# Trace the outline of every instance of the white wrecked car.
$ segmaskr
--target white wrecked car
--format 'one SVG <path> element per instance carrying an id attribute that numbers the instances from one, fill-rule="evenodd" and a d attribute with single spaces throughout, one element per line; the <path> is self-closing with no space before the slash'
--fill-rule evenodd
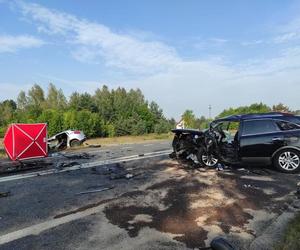
<path id="1" fill-rule="evenodd" d="M 60 149 L 60 150 L 64 149 L 68 147 L 73 147 L 81 145 L 86 139 L 86 137 L 85 135 L 82 131 L 78 130 L 67 130 L 62 132 L 61 132 L 49 138 L 48 139 L 48 145 L 49 149 Z"/>

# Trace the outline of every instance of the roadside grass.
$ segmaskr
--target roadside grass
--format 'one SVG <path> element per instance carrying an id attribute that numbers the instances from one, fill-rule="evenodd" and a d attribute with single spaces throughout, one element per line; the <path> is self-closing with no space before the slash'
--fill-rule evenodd
<path id="1" fill-rule="evenodd" d="M 300 213 L 298 213 L 294 219 L 290 222 L 285 232 L 284 236 L 281 241 L 274 249 L 277 250 L 296 250 L 300 249 Z"/>
<path id="2" fill-rule="evenodd" d="M 2 148 L 0 148 L 0 158 L 4 158 L 7 157 L 5 150 Z"/>
<path id="3" fill-rule="evenodd" d="M 83 147 L 87 147 L 90 145 L 97 145 L 106 146 L 114 144 L 124 144 L 137 143 L 141 143 L 147 141 L 151 141 L 166 140 L 170 140 L 174 137 L 172 133 L 166 133 L 164 134 L 149 134 L 137 136 L 125 136 L 106 138 L 94 138 L 88 139 L 84 142 L 82 146 L 76 147 L 77 148 L 67 149 L 70 150 L 79 149 Z M 6 153 L 4 149 L 3 140 L 4 139 L 0 138 L 0 160 L 1 158 L 5 158 L 7 157 Z"/>

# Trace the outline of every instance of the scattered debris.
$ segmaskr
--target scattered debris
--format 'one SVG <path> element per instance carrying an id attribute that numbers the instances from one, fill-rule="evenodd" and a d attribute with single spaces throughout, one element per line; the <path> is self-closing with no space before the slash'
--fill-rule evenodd
<path id="1" fill-rule="evenodd" d="M 133 168 L 125 169 L 120 163 L 116 163 L 116 164 L 109 165 L 98 169 L 95 167 L 91 169 L 91 170 L 93 174 L 108 175 L 110 180 L 123 179 L 130 179 L 135 177 L 139 175 L 141 175 L 141 173 L 133 173 L 129 172 L 129 170 L 133 170 Z"/>
<path id="2" fill-rule="evenodd" d="M 222 164 L 220 163 L 218 163 L 216 169 L 218 171 L 223 171 L 224 169 Z"/>
<path id="3" fill-rule="evenodd" d="M 194 154 L 189 154 L 186 158 L 187 160 L 191 159 L 195 164 L 199 164 L 199 162 L 196 155 Z"/>
<path id="4" fill-rule="evenodd" d="M 71 161 L 73 162 L 58 162 L 55 167 L 57 169 L 62 169 L 68 167 L 77 166 L 75 165 L 79 165 L 81 164 L 75 161 Z"/>
<path id="5" fill-rule="evenodd" d="M 140 154 L 137 156 L 142 157 L 146 154 Z"/>
<path id="6" fill-rule="evenodd" d="M 78 193 L 76 194 L 79 195 L 93 193 L 101 192 L 109 190 L 114 188 L 114 186 L 109 186 L 111 187 L 107 187 L 100 189 L 91 190 Z"/>
<path id="7" fill-rule="evenodd" d="M 99 144 L 91 144 L 91 145 L 86 143 L 87 147 L 92 148 L 99 148 L 102 146 Z"/>
<path id="8" fill-rule="evenodd" d="M 111 174 L 110 179 L 111 180 L 122 179 L 125 178 L 123 179 L 127 178 L 125 179 L 131 179 L 139 175 L 141 175 L 141 173 L 133 174 L 129 173 L 125 174 L 113 174 L 115 173 Z"/>
<path id="9" fill-rule="evenodd" d="M 299 198 L 300 200 L 300 182 L 298 183 L 297 184 L 297 189 L 296 194 L 297 198 Z"/>
<path id="10" fill-rule="evenodd" d="M 75 154 L 77 155 L 73 154 L 74 155 L 59 154 L 66 158 L 69 159 L 90 159 L 94 157 L 95 155 L 90 154 L 86 153 L 83 153 L 79 154 Z"/>
<path id="11" fill-rule="evenodd" d="M 0 198 L 7 197 L 11 195 L 12 194 L 8 191 L 9 192 L 0 192 Z"/>
<path id="12" fill-rule="evenodd" d="M 210 245 L 211 245 L 211 249 L 216 250 L 233 250 L 235 249 L 228 241 L 221 237 L 217 237 L 213 239 Z"/>

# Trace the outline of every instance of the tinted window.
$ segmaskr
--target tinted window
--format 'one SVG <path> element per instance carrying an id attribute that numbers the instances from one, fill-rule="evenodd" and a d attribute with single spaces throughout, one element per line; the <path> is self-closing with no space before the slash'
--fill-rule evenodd
<path id="1" fill-rule="evenodd" d="M 265 133 L 274 132 L 279 130 L 277 126 L 275 124 L 273 120 L 253 120 L 249 121 L 245 121 L 243 127 L 243 135 L 256 134 L 260 134 Z"/>
<path id="2" fill-rule="evenodd" d="M 300 126 L 294 123 L 283 121 L 277 121 L 276 123 L 280 129 L 281 130 L 285 131 L 288 130 L 300 129 Z"/>

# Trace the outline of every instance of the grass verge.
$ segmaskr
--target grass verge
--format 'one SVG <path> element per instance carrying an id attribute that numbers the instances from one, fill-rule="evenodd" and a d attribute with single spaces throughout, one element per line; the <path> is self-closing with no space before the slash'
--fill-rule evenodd
<path id="1" fill-rule="evenodd" d="M 84 144 L 90 144 L 88 145 L 97 144 L 103 145 L 118 144 L 137 143 L 147 141 L 152 141 L 172 139 L 173 138 L 173 134 L 171 133 L 168 133 L 164 134 L 149 134 L 137 136 L 124 136 L 108 138 L 92 138 L 87 140 Z"/>
<path id="2" fill-rule="evenodd" d="M 83 145 L 84 148 L 84 146 L 93 145 L 99 145 L 103 146 L 107 145 L 116 144 L 141 143 L 147 141 L 167 140 L 171 140 L 173 138 L 173 134 L 171 133 L 168 133 L 164 134 L 149 134 L 137 136 L 124 136 L 108 138 L 92 138 L 87 140 Z M 3 148 L 3 139 L 0 139 L 0 158 L 4 158 L 7 157 L 7 156 L 4 149 Z M 81 148 L 81 147 L 82 146 L 78 147 Z"/>
<path id="3" fill-rule="evenodd" d="M 300 249 L 300 213 L 298 213 L 294 219 L 290 222 L 285 232 L 284 236 L 281 241 L 279 245 L 275 246 L 275 250 L 296 250 Z"/>

